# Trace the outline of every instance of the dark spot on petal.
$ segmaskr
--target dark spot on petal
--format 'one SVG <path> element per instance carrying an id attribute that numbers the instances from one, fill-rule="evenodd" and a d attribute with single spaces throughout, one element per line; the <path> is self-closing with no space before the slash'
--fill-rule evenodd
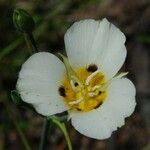
<path id="1" fill-rule="evenodd" d="M 75 88 L 76 87 L 79 85 L 76 81 L 74 84 Z"/>
<path id="2" fill-rule="evenodd" d="M 93 108 L 96 109 L 100 106 L 101 106 L 103 102 L 98 103 L 100 104 L 96 104 L 98 105 Z"/>
<path id="3" fill-rule="evenodd" d="M 94 64 L 92 64 L 88 66 L 87 71 L 90 72 L 94 72 L 99 68 Z"/>
<path id="4" fill-rule="evenodd" d="M 62 85 L 60 88 L 59 86 L 59 94 L 64 97 L 66 96 L 65 89 Z"/>
<path id="5" fill-rule="evenodd" d="M 81 111 L 81 109 L 79 108 L 76 109 L 79 111 Z"/>
<path id="6" fill-rule="evenodd" d="M 100 95 L 102 92 L 100 90 L 98 94 Z"/>

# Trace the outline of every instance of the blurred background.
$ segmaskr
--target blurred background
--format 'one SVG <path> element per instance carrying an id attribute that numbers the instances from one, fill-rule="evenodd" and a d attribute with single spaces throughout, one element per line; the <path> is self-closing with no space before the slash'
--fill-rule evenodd
<path id="1" fill-rule="evenodd" d="M 73 145 L 73 149 L 86 150 L 150 150 L 150 69 L 150 0 L 71 0 L 0 0 L 0 150 L 19 150 L 24 149 L 20 136 L 18 132 L 17 125 L 23 131 L 30 144 L 32 149 L 36 150 L 38 147 L 42 128 L 43 118 L 41 117 L 31 110 L 14 105 L 10 97 L 10 91 L 15 88 L 17 77 L 21 66 L 29 56 L 25 42 L 22 35 L 15 30 L 12 20 L 12 14 L 14 9 L 19 7 L 25 9 L 33 16 L 36 23 L 36 28 L 34 32 L 35 39 L 36 39 L 38 48 L 42 51 L 46 51 L 55 52 L 64 49 L 64 40 L 63 42 L 64 35 L 68 27 L 74 22 L 78 20 L 88 18 L 101 19 L 105 17 L 114 24 L 118 26 L 125 34 L 127 38 L 126 44 L 128 52 L 128 56 L 122 70 L 129 71 L 128 77 L 133 81 L 136 87 L 137 91 L 136 99 L 137 103 L 136 109 L 132 116 L 126 119 L 126 124 L 117 131 L 112 134 L 111 138 L 104 140 L 96 140 L 88 138 L 80 134 L 70 125 L 67 126 L 71 139 Z M 46 150 L 63 150 L 68 149 L 63 135 L 58 128 L 52 126 L 48 134 Z"/>

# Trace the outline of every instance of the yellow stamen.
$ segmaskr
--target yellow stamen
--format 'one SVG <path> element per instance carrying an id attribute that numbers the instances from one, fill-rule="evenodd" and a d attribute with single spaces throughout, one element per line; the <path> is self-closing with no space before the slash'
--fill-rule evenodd
<path id="1" fill-rule="evenodd" d="M 89 85 L 90 82 L 95 75 L 96 77 L 97 72 L 98 73 L 100 72 L 98 70 L 96 71 L 89 76 L 87 78 L 85 84 L 88 85 Z"/>
<path id="2" fill-rule="evenodd" d="M 84 98 L 80 98 L 80 99 L 73 101 L 72 101 L 68 103 L 72 105 L 80 103 L 83 99 Z"/>
<path id="3" fill-rule="evenodd" d="M 86 68 L 80 68 L 76 70 L 75 69 L 75 73 L 72 77 L 71 75 L 71 80 L 66 77 L 62 82 L 62 86 L 64 87 L 65 91 L 65 95 L 64 100 L 68 106 L 69 105 L 71 108 L 71 110 L 74 110 L 86 112 L 91 110 L 95 109 L 101 105 L 106 98 L 107 96 L 107 90 L 106 86 L 104 89 L 104 85 L 107 84 L 106 79 L 104 74 L 98 71 L 93 72 L 88 72 Z"/>
<path id="4" fill-rule="evenodd" d="M 110 80 L 106 80 L 106 78 L 104 74 L 98 70 L 97 71 L 98 67 L 94 64 L 90 65 L 90 67 L 86 68 L 80 68 L 76 70 L 73 70 L 69 63 L 68 59 L 64 56 L 61 54 L 58 55 L 61 56 L 65 65 L 67 73 L 67 75 L 62 82 L 62 85 L 59 86 L 64 88 L 63 89 L 59 88 L 60 95 L 64 97 L 64 100 L 69 107 L 70 105 L 70 111 L 74 110 L 77 111 L 87 112 L 97 108 L 105 101 L 108 94 L 107 92 L 107 88 L 112 81 L 113 80 L 115 79 L 124 77 L 128 73 L 124 73 L 118 74 L 111 79 Z"/>

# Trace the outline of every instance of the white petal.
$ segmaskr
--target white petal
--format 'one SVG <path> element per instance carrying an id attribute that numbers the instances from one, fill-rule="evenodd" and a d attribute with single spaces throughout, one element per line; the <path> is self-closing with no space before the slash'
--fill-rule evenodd
<path id="1" fill-rule="evenodd" d="M 131 115 L 131 114 L 134 110 L 136 104 L 135 99 L 135 88 L 131 81 L 125 78 L 121 78 L 123 79 L 119 79 L 113 80 L 108 89 L 108 97 L 105 101 L 98 109 L 85 113 L 75 113 L 72 115 L 72 124 L 75 128 L 77 130 L 81 133 L 89 137 L 97 139 L 103 139 L 108 138 L 112 135 L 110 134 L 118 128 L 116 127 L 122 127 L 120 126 L 124 125 L 124 121 L 125 117 L 127 117 Z"/>
<path id="2" fill-rule="evenodd" d="M 88 59 L 90 51 L 91 51 L 92 46 L 95 36 L 97 33 L 99 25 L 99 22 L 92 19 L 88 19 L 86 20 L 82 20 L 73 24 L 67 31 L 64 38 L 65 42 L 65 46 L 68 57 L 69 60 L 73 67 L 84 66 L 89 63 L 89 59 Z"/>
<path id="3" fill-rule="evenodd" d="M 58 94 L 58 89 L 61 83 L 61 81 L 64 77 L 65 73 L 65 68 L 62 62 L 55 56 L 47 52 L 40 52 L 31 56 L 22 66 L 17 83 L 17 89 L 21 95 L 22 98 L 25 102 L 33 104 L 33 105 L 40 114 L 45 115 L 51 115 L 53 114 L 62 112 L 68 109 L 65 105 L 62 97 Z"/>
<path id="4" fill-rule="evenodd" d="M 106 74 L 108 79 L 115 75 L 124 63 L 126 55 L 126 49 L 124 45 L 125 41 L 125 37 L 123 33 L 116 27 L 112 24 L 107 21 L 107 19 L 103 19 L 102 21 L 95 21 L 90 19 L 88 20 L 84 20 L 74 23 L 68 30 L 65 35 L 65 44 L 68 57 L 70 62 L 73 66 L 73 67 L 77 67 L 86 66 L 94 63 L 98 65 L 99 69 L 100 69 Z"/>
<path id="5" fill-rule="evenodd" d="M 93 59 L 95 54 L 96 56 L 94 61 L 97 65 L 98 63 L 99 68 L 105 73 L 108 79 L 114 76 L 119 70 L 123 64 L 125 60 L 127 51 L 124 44 L 126 39 L 124 34 L 116 27 L 105 19 L 103 19 L 100 24 L 98 31 L 93 44 L 91 58 L 92 59 Z M 92 55 L 93 53 L 93 57 Z"/>

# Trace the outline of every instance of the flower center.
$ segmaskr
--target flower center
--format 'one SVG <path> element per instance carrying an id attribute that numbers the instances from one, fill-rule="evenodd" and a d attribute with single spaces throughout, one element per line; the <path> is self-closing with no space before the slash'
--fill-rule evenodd
<path id="1" fill-rule="evenodd" d="M 97 108 L 103 103 L 107 96 L 107 90 L 106 92 L 107 86 L 107 82 L 104 74 L 98 70 L 96 65 L 91 65 L 87 68 L 83 67 L 76 70 L 75 71 L 73 75 L 69 78 L 66 76 L 64 80 L 63 79 L 62 84 L 59 89 L 59 93 L 62 97 L 63 95 L 64 100 L 68 106 L 70 106 L 72 110 L 87 112 L 89 111 Z"/>

